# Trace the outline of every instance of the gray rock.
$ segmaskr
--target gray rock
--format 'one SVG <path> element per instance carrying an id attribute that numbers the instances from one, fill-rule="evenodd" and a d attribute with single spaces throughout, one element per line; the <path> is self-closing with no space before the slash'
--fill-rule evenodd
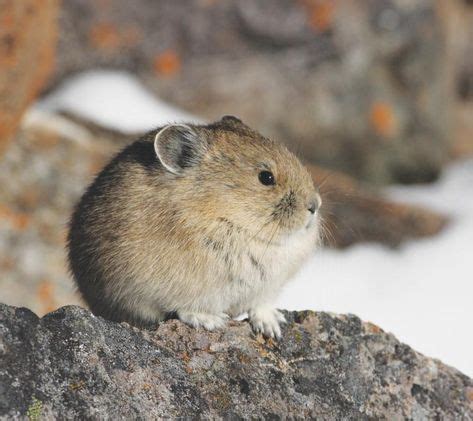
<path id="1" fill-rule="evenodd" d="M 253 335 L 247 322 L 231 322 L 226 329 L 210 333 L 190 328 L 176 320 L 167 321 L 153 331 L 141 331 L 124 324 L 117 324 L 94 316 L 87 310 L 75 306 L 64 307 L 40 319 L 27 309 L 0 305 L 0 416 L 5 419 L 18 419 L 27 416 L 32 419 L 152 419 L 167 417 L 250 419 L 312 418 L 327 419 L 473 419 L 473 381 L 453 368 L 421 355 L 372 324 L 364 323 L 356 316 L 309 312 L 285 312 L 288 322 L 278 343 Z"/>
<path id="2" fill-rule="evenodd" d="M 134 72 L 155 92 L 169 101 L 211 120 L 225 114 L 237 114 L 252 126 L 277 139 L 285 142 L 312 162 L 347 172 L 356 177 L 378 183 L 394 181 L 415 182 L 435 179 L 448 156 L 449 93 L 447 84 L 445 38 L 435 4 L 430 0 L 360 0 L 343 2 L 300 0 L 229 0 L 225 1 L 203 0 L 147 0 L 103 2 L 92 0 L 63 1 L 55 83 L 71 73 L 100 66 L 123 69 Z"/>

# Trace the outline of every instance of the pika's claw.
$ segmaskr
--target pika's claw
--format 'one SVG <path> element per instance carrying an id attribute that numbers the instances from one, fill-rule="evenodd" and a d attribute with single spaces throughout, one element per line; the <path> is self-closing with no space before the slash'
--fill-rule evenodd
<path id="1" fill-rule="evenodd" d="M 287 323 L 287 321 L 285 317 L 279 310 L 275 309 L 274 311 L 279 322 L 283 324 Z"/>
<path id="2" fill-rule="evenodd" d="M 196 328 L 202 327 L 210 331 L 224 327 L 229 317 L 224 313 L 213 314 L 192 312 L 178 312 L 178 316 L 180 320 L 189 325 Z"/>
<path id="3" fill-rule="evenodd" d="M 286 323 L 286 319 L 282 313 L 276 309 L 267 306 L 263 306 L 249 311 L 249 319 L 253 329 L 257 333 L 262 333 L 266 337 L 275 338 L 277 339 L 281 337 L 280 323 Z"/>

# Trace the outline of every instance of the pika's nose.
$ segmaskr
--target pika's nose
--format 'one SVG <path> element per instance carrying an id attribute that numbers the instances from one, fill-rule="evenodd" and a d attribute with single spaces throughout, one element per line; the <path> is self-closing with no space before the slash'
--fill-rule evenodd
<path id="1" fill-rule="evenodd" d="M 313 214 L 315 214 L 315 213 L 320 206 L 321 204 L 321 200 L 319 194 L 314 200 L 310 201 L 308 207 L 308 211 Z"/>

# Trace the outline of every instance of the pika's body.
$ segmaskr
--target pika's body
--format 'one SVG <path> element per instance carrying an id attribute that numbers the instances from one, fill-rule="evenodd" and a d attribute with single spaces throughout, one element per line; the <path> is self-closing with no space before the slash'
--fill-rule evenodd
<path id="1" fill-rule="evenodd" d="M 85 193 L 72 216 L 68 241 L 70 266 L 81 293 L 94 313 L 116 321 L 126 321 L 136 325 L 151 325 L 164 319 L 168 313 L 175 313 L 186 323 L 211 329 L 222 326 L 228 316 L 234 317 L 247 312 L 254 328 L 268 336 L 279 336 L 283 316 L 272 305 L 283 284 L 291 278 L 316 245 L 319 235 L 317 209 L 320 205 L 320 198 L 307 171 L 285 147 L 261 136 L 234 117 L 225 117 L 218 122 L 206 126 L 184 125 L 170 125 L 152 132 L 125 148 L 105 167 Z"/>

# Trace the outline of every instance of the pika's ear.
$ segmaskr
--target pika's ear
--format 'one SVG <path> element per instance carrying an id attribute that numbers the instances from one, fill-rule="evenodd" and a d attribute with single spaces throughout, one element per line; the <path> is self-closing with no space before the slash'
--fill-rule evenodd
<path id="1" fill-rule="evenodd" d="M 154 147 L 157 157 L 166 170 L 174 174 L 180 174 L 184 168 L 192 166 L 198 163 L 199 159 L 205 152 L 205 147 L 204 143 L 193 129 L 189 126 L 182 124 L 167 125 L 157 133 L 154 140 Z"/>
<path id="2" fill-rule="evenodd" d="M 216 124 L 218 124 L 224 127 L 238 129 L 241 133 L 241 131 L 252 132 L 252 129 L 246 125 L 243 121 L 236 117 L 231 115 L 226 115 L 221 118 L 221 120 Z"/>
<path id="3" fill-rule="evenodd" d="M 241 124 L 243 124 L 242 120 L 232 115 L 226 115 L 221 118 L 221 121 L 228 123 Z"/>

